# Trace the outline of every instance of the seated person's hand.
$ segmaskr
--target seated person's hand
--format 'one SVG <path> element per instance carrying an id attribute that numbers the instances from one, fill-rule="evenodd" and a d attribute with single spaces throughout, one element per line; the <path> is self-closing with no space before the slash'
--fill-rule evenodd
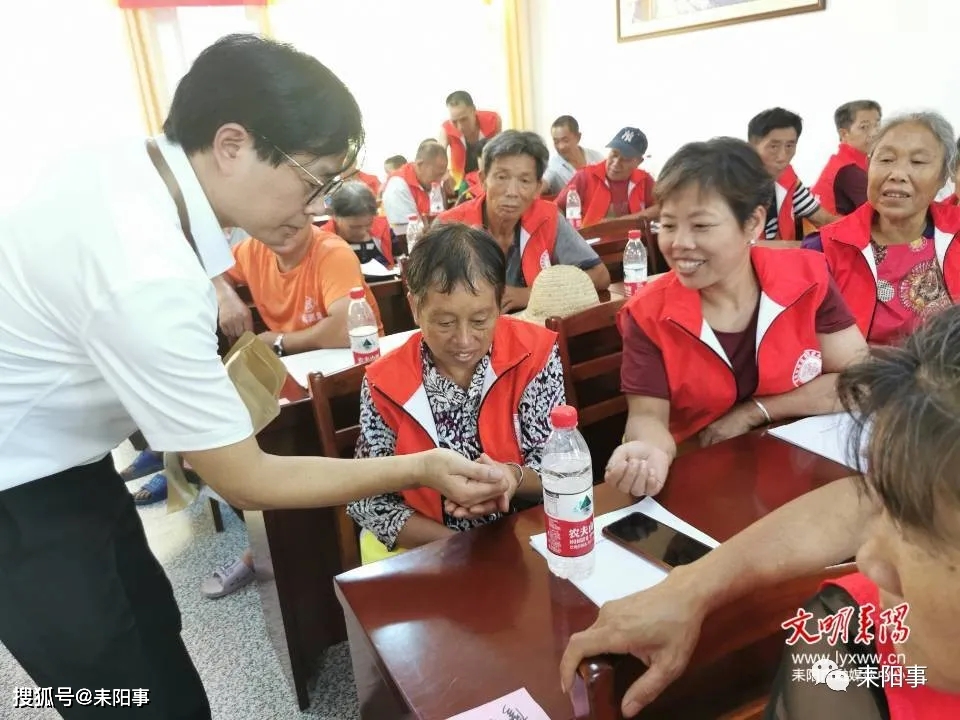
<path id="1" fill-rule="evenodd" d="M 589 628 L 571 637 L 561 662 L 561 684 L 566 693 L 572 689 L 578 666 L 583 659 L 605 653 L 631 654 L 643 661 L 649 668 L 626 692 L 622 701 L 622 711 L 625 717 L 633 717 L 639 710 L 652 702 L 686 667 L 696 645 L 706 610 L 684 586 L 675 584 L 671 575 L 651 589 L 602 605 L 597 621 Z"/>
<path id="2" fill-rule="evenodd" d="M 501 312 L 508 313 L 518 311 L 523 309 L 528 305 L 530 289 L 511 286 L 507 285 L 504 290 L 501 302 Z"/>
<path id="3" fill-rule="evenodd" d="M 457 518 L 468 518 L 483 517 L 498 512 L 509 512 L 510 504 L 520 482 L 515 468 L 496 461 L 483 453 L 477 462 L 488 467 L 499 470 L 508 481 L 508 488 L 502 495 L 468 507 L 459 504 L 448 498 L 445 502 L 445 512 Z"/>
<path id="4" fill-rule="evenodd" d="M 746 433 L 761 425 L 764 419 L 761 414 L 758 421 L 759 410 L 752 401 L 749 400 L 735 407 L 723 416 L 702 430 L 699 434 L 700 447 L 706 447 Z"/>
<path id="5" fill-rule="evenodd" d="M 233 297 L 219 298 L 219 322 L 221 330 L 228 339 L 236 341 L 244 332 L 253 330 L 253 320 L 250 308 L 239 298 L 233 293 Z"/>
<path id="6" fill-rule="evenodd" d="M 646 495 L 653 496 L 659 493 L 665 483 L 671 462 L 669 455 L 661 449 L 642 441 L 632 441 L 620 445 L 613 453 L 606 467 L 605 480 L 619 490 L 637 497 Z"/>
<path id="7" fill-rule="evenodd" d="M 434 449 L 421 454 L 424 467 L 420 475 L 423 484 L 434 489 L 461 507 L 471 508 L 491 501 L 500 502 L 500 498 L 508 491 L 510 484 L 509 467 L 505 473 L 499 464 L 491 465 L 471 461 L 451 450 L 443 449 Z"/>

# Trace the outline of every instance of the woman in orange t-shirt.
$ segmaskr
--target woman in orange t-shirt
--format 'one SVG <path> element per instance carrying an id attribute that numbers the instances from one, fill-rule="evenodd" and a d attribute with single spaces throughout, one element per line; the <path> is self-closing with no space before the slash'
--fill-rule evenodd
<path id="1" fill-rule="evenodd" d="M 337 236 L 309 225 L 288 240 L 283 246 L 271 247 L 251 237 L 233 248 L 236 264 L 215 282 L 221 311 L 221 328 L 231 340 L 252 326 L 243 315 L 250 312 L 232 289 L 236 285 L 248 285 L 255 306 L 268 330 L 259 336 L 281 354 L 292 354 L 315 349 L 349 347 L 346 323 L 350 288 L 364 286 L 367 300 L 377 317 L 381 335 L 383 331 L 376 300 L 364 280 L 358 259 L 348 244 Z"/>

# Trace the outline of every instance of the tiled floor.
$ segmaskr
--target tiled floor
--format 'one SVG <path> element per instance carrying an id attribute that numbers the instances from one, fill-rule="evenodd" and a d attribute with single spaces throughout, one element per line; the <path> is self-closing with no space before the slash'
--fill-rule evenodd
<path id="1" fill-rule="evenodd" d="M 353 720 L 359 717 L 348 648 L 345 643 L 328 650 L 309 710 L 301 714 L 267 637 L 258 592 L 253 584 L 230 596 L 211 602 L 199 593 L 200 582 L 214 568 L 241 555 L 247 541 L 243 523 L 231 512 L 224 510 L 225 532 L 218 534 L 214 530 L 207 502 L 201 501 L 179 513 L 167 514 L 164 503 L 140 509 L 150 545 L 170 578 L 183 616 L 183 637 L 204 682 L 215 720 L 293 720 L 299 718 L 326 720 Z M 12 720 L 51 720 L 60 716 L 49 710 L 14 709 L 14 689 L 34 684 L 0 644 L 0 717 Z M 131 457 L 129 449 L 117 453 L 118 465 Z M 140 486 L 145 480 L 130 482 L 131 490 Z"/>

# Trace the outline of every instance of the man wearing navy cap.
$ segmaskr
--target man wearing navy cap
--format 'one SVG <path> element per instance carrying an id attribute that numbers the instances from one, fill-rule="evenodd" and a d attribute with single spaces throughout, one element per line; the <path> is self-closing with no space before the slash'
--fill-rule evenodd
<path id="1" fill-rule="evenodd" d="M 606 146 L 610 149 L 606 160 L 585 167 L 578 171 L 557 199 L 557 205 L 565 212 L 568 192 L 574 188 L 580 196 L 582 207 L 582 225 L 586 227 L 609 219 L 628 216 L 655 218 L 660 215 L 653 196 L 654 179 L 650 174 L 639 168 L 648 147 L 647 137 L 640 129 L 625 126 Z"/>

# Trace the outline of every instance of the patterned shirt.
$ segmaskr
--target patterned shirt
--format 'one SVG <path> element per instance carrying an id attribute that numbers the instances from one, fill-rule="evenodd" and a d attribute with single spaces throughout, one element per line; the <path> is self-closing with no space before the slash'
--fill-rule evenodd
<path id="1" fill-rule="evenodd" d="M 472 460 L 477 459 L 485 449 L 496 461 L 498 456 L 497 448 L 481 448 L 479 433 L 479 415 L 483 392 L 484 377 L 490 362 L 489 352 L 479 362 L 468 387 L 464 389 L 439 372 L 425 343 L 420 343 L 423 368 L 423 383 L 436 426 L 440 447 L 453 450 Z M 551 409 L 566 402 L 562 369 L 558 349 L 555 345 L 546 365 L 525 388 L 519 404 L 520 448 L 525 466 L 539 472 L 543 446 L 550 432 L 549 416 Z M 347 513 L 362 527 L 370 531 L 390 550 L 395 549 L 398 536 L 405 523 L 416 512 L 406 505 L 401 494 L 391 493 L 368 498 L 348 504 Z M 391 456 L 395 454 L 396 436 L 373 404 L 368 382 L 364 380 L 361 393 L 360 433 L 355 456 L 361 458 Z M 444 524 L 451 529 L 462 531 L 500 519 L 502 512 L 475 519 L 457 519 L 444 512 Z"/>

